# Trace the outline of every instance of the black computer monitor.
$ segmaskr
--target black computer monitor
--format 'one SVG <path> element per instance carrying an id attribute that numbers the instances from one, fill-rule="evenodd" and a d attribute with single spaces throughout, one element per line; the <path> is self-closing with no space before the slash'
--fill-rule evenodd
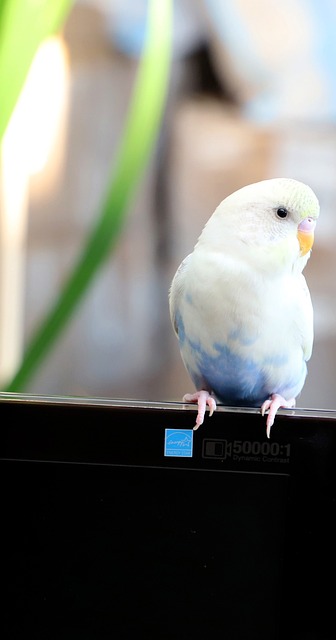
<path id="1" fill-rule="evenodd" d="M 152 403 L 124 400 L 48 397 L 1 393 L 0 400 L 3 538 L 1 560 L 3 589 L 2 638 L 21 638 L 30 635 L 34 640 L 126 638 L 186 639 L 198 637 L 234 640 L 327 640 L 335 637 L 334 602 L 336 527 L 335 523 L 336 411 L 280 410 L 269 440 L 266 436 L 264 419 L 258 410 L 220 407 L 197 431 L 193 431 L 195 407 L 178 403 Z"/>

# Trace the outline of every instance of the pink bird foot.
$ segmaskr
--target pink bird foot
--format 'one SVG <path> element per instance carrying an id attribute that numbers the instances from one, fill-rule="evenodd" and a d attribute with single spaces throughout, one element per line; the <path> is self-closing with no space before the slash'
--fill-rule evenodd
<path id="1" fill-rule="evenodd" d="M 203 424 L 206 408 L 208 404 L 211 417 L 216 409 L 216 402 L 214 398 L 205 390 L 201 390 L 193 394 L 185 394 L 182 401 L 190 403 L 197 403 L 198 407 L 198 411 L 195 425 L 193 430 L 197 430 L 201 424 Z"/>
<path id="2" fill-rule="evenodd" d="M 270 436 L 270 432 L 274 422 L 277 411 L 280 407 L 283 408 L 291 408 L 295 407 L 295 397 L 287 401 L 281 395 L 277 394 L 272 394 L 272 396 L 263 403 L 261 407 L 261 413 L 263 417 L 268 410 L 268 414 L 266 422 L 266 432 L 268 439 Z"/>

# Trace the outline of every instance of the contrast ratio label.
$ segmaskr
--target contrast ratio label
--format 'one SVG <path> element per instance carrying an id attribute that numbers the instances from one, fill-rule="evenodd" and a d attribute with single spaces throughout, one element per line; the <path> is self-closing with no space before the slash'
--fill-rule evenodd
<path id="1" fill-rule="evenodd" d="M 291 445 L 288 443 L 283 443 L 264 441 L 263 442 L 246 440 L 208 439 L 203 440 L 202 454 L 203 458 L 207 458 L 227 460 L 231 460 L 235 462 L 247 462 L 288 464 L 290 461 L 290 451 Z"/>

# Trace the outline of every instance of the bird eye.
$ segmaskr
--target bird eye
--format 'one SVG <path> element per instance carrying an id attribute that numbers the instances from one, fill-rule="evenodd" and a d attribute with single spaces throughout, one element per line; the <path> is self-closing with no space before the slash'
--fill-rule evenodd
<path id="1" fill-rule="evenodd" d="M 286 208 L 281 207 L 277 209 L 277 216 L 280 218 L 286 218 L 288 214 L 288 212 Z"/>

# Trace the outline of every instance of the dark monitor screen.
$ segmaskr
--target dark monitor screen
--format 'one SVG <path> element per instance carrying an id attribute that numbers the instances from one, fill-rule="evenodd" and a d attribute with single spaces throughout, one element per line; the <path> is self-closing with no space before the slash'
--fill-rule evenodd
<path id="1" fill-rule="evenodd" d="M 255 410 L 222 407 L 194 432 L 195 408 L 181 404 L 0 394 L 3 541 L 1 566 L 5 593 L 2 617 L 2 637 L 14 638 L 29 634 L 36 639 L 99 638 L 190 638 L 194 637 L 269 640 L 323 640 L 335 637 L 334 606 L 335 550 L 335 468 L 336 412 L 305 410 L 280 411 L 268 441 L 265 431 L 265 419 Z"/>

